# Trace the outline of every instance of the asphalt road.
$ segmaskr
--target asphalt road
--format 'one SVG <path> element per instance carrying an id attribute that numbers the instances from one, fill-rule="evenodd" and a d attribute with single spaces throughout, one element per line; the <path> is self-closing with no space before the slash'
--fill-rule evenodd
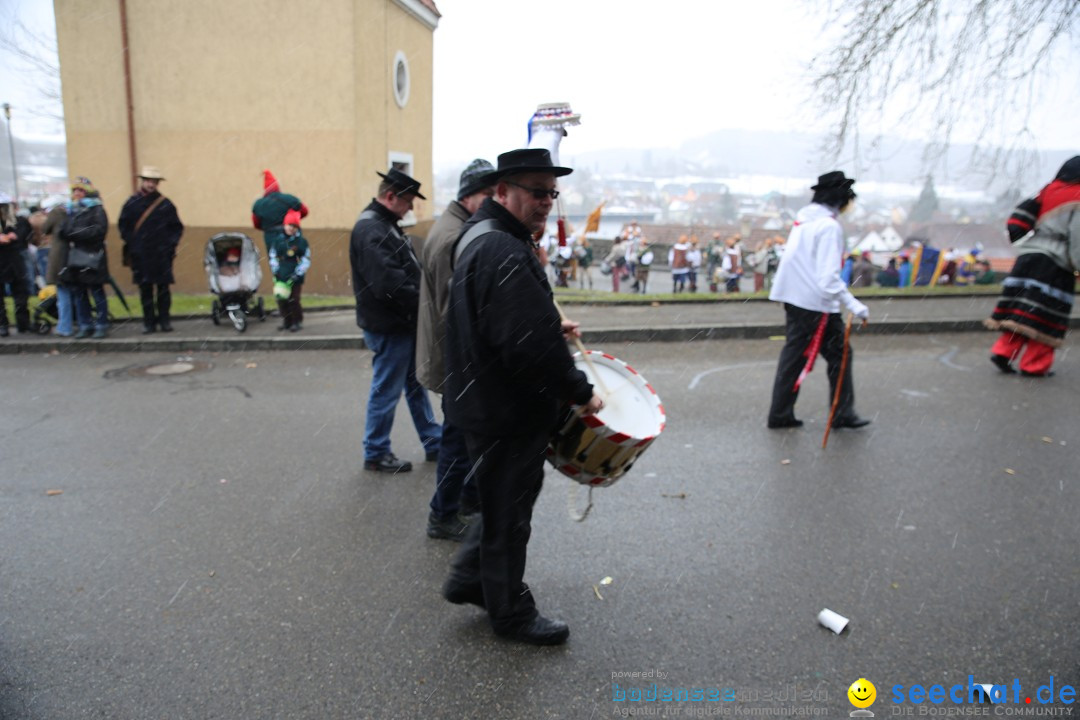
<path id="1" fill-rule="evenodd" d="M 23 354 L 2 358 L 5 410 L 0 418 L 0 718 L 602 718 L 630 709 L 660 717 L 793 709 L 841 718 L 852 710 L 846 689 L 861 676 L 877 685 L 876 716 L 893 715 L 892 686 L 1019 681 L 1027 697 L 1041 684 L 1077 685 L 1080 654 L 1077 455 L 1080 360 L 1063 351 L 1054 378 L 1039 380 L 1000 375 L 987 361 L 988 333 L 855 337 L 857 411 L 875 421 L 865 430 L 833 432 L 827 451 L 820 448 L 827 410 L 823 365 L 812 374 L 797 408 L 805 428 L 770 432 L 763 423 L 780 342 L 767 340 L 613 344 L 601 348 L 629 362 L 655 386 L 668 412 L 668 427 L 624 480 L 594 493 L 595 508 L 582 524 L 567 516 L 571 482 L 552 471 L 536 508 L 527 576 L 542 611 L 571 623 L 567 646 L 541 649 L 499 641 L 476 608 L 448 605 L 438 592 L 455 545 L 423 535 L 435 467 L 422 462 L 408 475 L 389 477 L 361 471 L 362 411 L 371 375 L 366 351 L 200 353 L 197 370 L 176 376 L 146 376 L 145 366 L 175 362 L 176 354 Z M 715 688 L 732 702 L 617 702 L 618 691 L 648 690 L 653 681 L 661 688 Z M 416 462 L 422 451 L 403 409 L 394 430 L 395 453 Z M 839 637 L 815 622 L 824 607 L 851 619 Z"/>

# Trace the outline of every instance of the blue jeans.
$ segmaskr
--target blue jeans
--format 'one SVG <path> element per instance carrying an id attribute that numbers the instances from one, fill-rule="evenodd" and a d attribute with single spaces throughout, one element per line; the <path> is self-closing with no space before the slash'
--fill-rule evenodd
<path id="1" fill-rule="evenodd" d="M 373 377 L 367 406 L 364 445 L 364 461 L 375 461 L 391 453 L 390 435 L 396 408 L 403 391 L 415 427 L 426 452 L 439 452 L 442 429 L 435 419 L 426 391 L 417 380 L 415 373 L 415 334 L 385 334 L 364 330 L 365 345 L 373 352 Z"/>
<path id="2" fill-rule="evenodd" d="M 56 297 L 57 303 L 58 319 L 58 323 L 56 327 L 56 334 L 63 336 L 70 336 L 73 332 L 73 303 L 71 287 L 64 284 L 58 284 Z"/>
<path id="3" fill-rule="evenodd" d="M 50 248 L 38 248 L 36 254 L 37 274 L 41 276 L 43 283 L 47 273 L 48 258 L 50 252 Z"/>
<path id="4" fill-rule="evenodd" d="M 72 291 L 76 313 L 76 317 L 80 330 L 88 330 L 92 328 L 99 330 L 104 330 L 108 328 L 108 317 L 107 302 L 103 285 L 92 285 L 90 286 L 73 286 Z M 90 295 L 93 296 L 95 313 L 91 315 Z"/>
<path id="5" fill-rule="evenodd" d="M 433 514 L 441 520 L 446 520 L 456 515 L 462 507 L 466 512 L 473 512 L 479 506 L 475 482 L 471 476 L 471 463 L 464 434 L 460 429 L 444 419 L 442 437 L 436 473 L 436 488 L 430 503 Z M 444 418 L 446 402 L 444 395 L 443 400 Z"/>

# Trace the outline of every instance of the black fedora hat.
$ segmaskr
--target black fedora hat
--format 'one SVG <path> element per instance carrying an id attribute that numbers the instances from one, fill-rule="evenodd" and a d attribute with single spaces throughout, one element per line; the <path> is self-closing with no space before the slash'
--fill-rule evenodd
<path id="1" fill-rule="evenodd" d="M 817 184 L 811 187 L 812 190 L 835 188 L 849 188 L 855 183 L 855 179 L 845 177 L 843 171 L 831 171 L 819 176 Z"/>
<path id="2" fill-rule="evenodd" d="M 498 155 L 498 168 L 493 172 L 488 174 L 485 179 L 488 184 L 493 184 L 503 177 L 513 174 L 536 173 L 551 173 L 558 177 L 566 176 L 574 171 L 570 168 L 557 166 L 553 164 L 550 153 L 547 149 L 537 148 L 515 149 Z"/>
<path id="3" fill-rule="evenodd" d="M 426 200 L 426 197 L 419 192 L 421 183 L 400 170 L 393 168 L 385 174 L 377 171 L 377 174 L 394 187 L 398 196 L 403 195 L 411 192 L 421 199 Z"/>

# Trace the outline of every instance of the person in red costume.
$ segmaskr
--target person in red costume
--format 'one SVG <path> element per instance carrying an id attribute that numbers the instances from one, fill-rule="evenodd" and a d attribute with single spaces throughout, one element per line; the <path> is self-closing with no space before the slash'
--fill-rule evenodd
<path id="1" fill-rule="evenodd" d="M 1003 283 L 1002 294 L 991 316 L 985 323 L 988 328 L 1002 331 L 991 350 L 991 361 L 1004 373 L 1015 374 L 1014 363 L 1018 363 L 1021 376 L 1046 377 L 1051 375 L 1055 349 L 1061 347 L 1068 325 L 1075 292 L 1076 272 L 1080 265 L 1080 156 L 1075 156 L 1064 164 L 1053 181 L 1044 187 L 1037 196 L 1021 202 L 1006 225 L 1019 253 L 1011 272 Z"/>

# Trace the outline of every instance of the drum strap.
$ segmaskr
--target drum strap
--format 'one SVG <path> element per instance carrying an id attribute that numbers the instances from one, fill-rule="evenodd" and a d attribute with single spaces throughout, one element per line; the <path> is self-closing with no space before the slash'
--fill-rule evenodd
<path id="1" fill-rule="evenodd" d="M 452 269 L 456 265 L 459 259 L 468 245 L 476 239 L 483 235 L 498 229 L 498 223 L 493 219 L 486 219 L 477 223 L 467 232 L 456 241 L 453 251 L 453 260 L 451 264 Z"/>

